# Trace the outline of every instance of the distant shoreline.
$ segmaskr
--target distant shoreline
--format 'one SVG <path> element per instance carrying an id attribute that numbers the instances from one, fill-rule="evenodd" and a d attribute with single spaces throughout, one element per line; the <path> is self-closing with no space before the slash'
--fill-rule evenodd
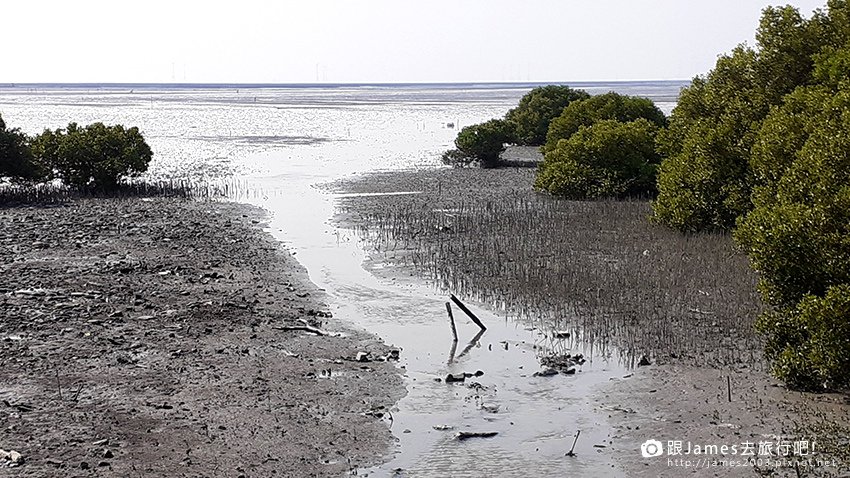
<path id="1" fill-rule="evenodd" d="M 459 88 L 486 89 L 522 89 L 555 84 L 577 87 L 601 87 L 607 85 L 635 85 L 648 86 L 655 85 L 668 87 L 677 85 L 686 86 L 691 80 L 615 80 L 613 81 L 565 81 L 541 82 L 458 82 L 436 83 L 429 82 L 417 83 L 274 83 L 116 83 L 112 82 L 52 83 L 0 83 L 0 90 L 51 89 L 148 89 L 152 90 L 169 89 L 295 89 L 320 88 L 326 89 L 363 88 L 422 88 L 445 89 Z"/>

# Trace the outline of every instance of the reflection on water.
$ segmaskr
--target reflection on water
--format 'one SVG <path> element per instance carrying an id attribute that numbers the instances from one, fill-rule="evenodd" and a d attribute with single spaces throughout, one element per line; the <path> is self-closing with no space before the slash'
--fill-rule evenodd
<path id="1" fill-rule="evenodd" d="M 530 472 L 537 476 L 620 475 L 602 451 L 609 432 L 604 414 L 594 413 L 588 396 L 593 387 L 625 373 L 622 367 L 598 354 L 573 376 L 535 377 L 540 353 L 573 350 L 575 344 L 547 337 L 503 315 L 469 305 L 489 329 L 475 341 L 477 328 L 455 309 L 460 342 L 453 345 L 443 297 L 413 280 L 378 279 L 360 266 L 367 260 L 352 233 L 329 224 L 333 213 L 332 198 L 314 186 L 346 175 L 373 170 L 438 166 L 440 154 L 451 145 L 458 128 L 505 114 L 531 86 L 454 86 L 253 88 L 236 85 L 226 88 L 111 87 L 98 89 L 73 87 L 51 89 L 27 84 L 17 88 L 0 88 L 0 111 L 9 125 L 33 133 L 74 122 L 85 124 L 97 121 L 139 126 L 156 154 L 148 175 L 152 178 L 185 178 L 191 180 L 242 178 L 229 191 L 236 199 L 264 207 L 274 214 L 268 229 L 291 249 L 308 270 L 312 280 L 327 291 L 334 315 L 377 333 L 387 342 L 400 347 L 410 390 L 388 422 L 399 441 L 398 455 L 388 465 L 361 473 L 385 476 L 400 468 L 399 476 L 510 476 Z M 576 85 L 598 94 L 614 88 L 624 93 L 653 95 L 663 110 L 670 111 L 681 84 L 665 83 Z M 452 384 L 436 380 L 449 374 L 480 371 L 485 374 Z M 494 438 L 454 439 L 457 431 L 499 432 Z M 565 457 L 577 430 L 582 430 L 575 457 Z"/>

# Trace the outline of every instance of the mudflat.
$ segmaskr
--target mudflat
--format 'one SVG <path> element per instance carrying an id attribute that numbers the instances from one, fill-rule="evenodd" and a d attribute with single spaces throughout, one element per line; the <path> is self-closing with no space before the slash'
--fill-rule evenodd
<path id="1" fill-rule="evenodd" d="M 495 309 L 505 303 L 515 322 L 536 328 L 543 338 L 567 330 L 576 338 L 569 353 L 605 359 L 606 344 L 629 370 L 596 387 L 588 397 L 595 415 L 610 427 L 608 438 L 595 449 L 627 476 L 850 476 L 850 396 L 846 393 L 806 393 L 790 390 L 771 376 L 752 322 L 763 308 L 756 290 L 756 277 L 727 234 L 682 235 L 650 224 L 647 201 L 564 201 L 533 192 L 534 171 L 527 168 L 478 169 L 470 168 L 378 173 L 337 182 L 333 187 L 343 194 L 338 221 L 355 229 L 367 241 L 372 262 L 382 262 L 381 275 L 401 277 L 405 272 Z M 661 442 L 661 455 L 643 458 L 640 447 L 649 440 Z M 544 342 L 534 350 L 541 363 L 559 349 Z M 688 447 L 728 447 L 726 452 L 687 454 Z M 777 451 L 789 446 L 807 447 L 790 458 Z M 582 380 L 581 366 L 569 380 Z M 564 423 L 565 433 L 574 425 Z"/>
<path id="2" fill-rule="evenodd" d="M 72 200 L 59 206 L 0 207 L 0 449 L 21 453 L 18 466 L 3 468 L 4 476 L 338 476 L 379 462 L 393 439 L 385 423 L 388 409 L 404 392 L 400 371 L 392 362 L 394 352 L 376 337 L 348 327 L 325 311 L 322 292 L 310 283 L 302 266 L 263 230 L 264 212 L 243 205 L 162 198 Z"/>

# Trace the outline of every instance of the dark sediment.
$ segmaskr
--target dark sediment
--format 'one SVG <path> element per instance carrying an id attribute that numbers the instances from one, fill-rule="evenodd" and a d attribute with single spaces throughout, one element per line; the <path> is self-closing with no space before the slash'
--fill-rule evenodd
<path id="1" fill-rule="evenodd" d="M 398 370 L 389 362 L 355 362 L 358 352 L 384 357 L 390 350 L 373 336 L 346 328 L 325 311 L 322 294 L 308 279 L 299 264 L 262 230 L 263 211 L 238 205 L 161 199 L 77 200 L 54 207 L 0 208 L 0 449 L 20 451 L 24 464 L 2 470 L 10 476 L 338 476 L 361 466 L 375 464 L 387 450 L 391 436 L 381 417 L 403 392 Z M 281 328 L 306 324 L 339 335 L 327 336 Z"/>

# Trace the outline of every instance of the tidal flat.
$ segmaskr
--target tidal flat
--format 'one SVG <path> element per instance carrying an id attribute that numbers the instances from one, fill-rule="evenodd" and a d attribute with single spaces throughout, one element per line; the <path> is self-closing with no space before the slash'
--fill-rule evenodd
<path id="1" fill-rule="evenodd" d="M 598 448 L 630 476 L 681 476 L 681 467 L 644 460 L 638 452 L 641 442 L 653 438 L 719 445 L 787 439 L 817 441 L 819 457 L 846 457 L 850 405 L 843 394 L 806 394 L 789 391 L 769 375 L 769 366 L 761 355 L 762 342 L 752 325 L 764 307 L 756 290 L 757 277 L 727 234 L 711 233 L 684 235 L 651 224 L 648 200 L 577 202 L 557 199 L 533 192 L 534 170 L 526 168 L 498 169 L 440 169 L 377 173 L 337 181 L 328 188 L 337 193 L 338 223 L 355 231 L 368 253 L 367 267 L 386 279 L 414 274 L 438 291 L 454 293 L 535 330 L 542 345 L 535 351 L 542 364 L 551 357 L 580 354 L 591 359 L 614 358 L 630 371 L 594 387 L 594 409 L 612 425 L 614 433 Z M 798 476 L 794 467 L 754 463 L 740 467 L 714 467 L 709 476 L 753 476 L 753 471 L 781 476 Z M 848 470 L 846 465 L 809 468 L 804 476 L 840 476 Z"/>

